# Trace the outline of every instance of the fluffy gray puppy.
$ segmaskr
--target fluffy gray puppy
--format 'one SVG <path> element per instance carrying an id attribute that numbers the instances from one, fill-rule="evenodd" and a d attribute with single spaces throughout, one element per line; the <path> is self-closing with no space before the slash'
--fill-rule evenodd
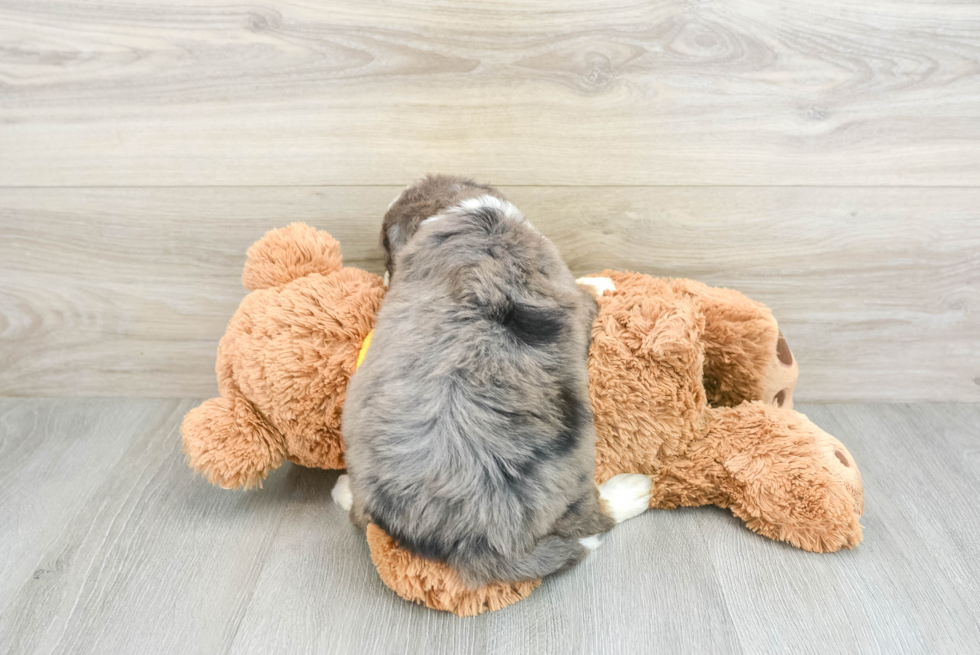
<path id="1" fill-rule="evenodd" d="M 605 506 L 593 481 L 595 437 L 588 395 L 587 355 L 596 302 L 579 287 L 553 244 L 534 229 L 496 190 L 459 178 L 440 176 L 426 179 L 402 193 L 386 214 L 382 238 L 391 275 L 391 286 L 377 317 L 372 345 L 348 389 L 343 416 L 351 520 L 362 528 L 372 521 L 413 553 L 450 564 L 470 586 L 543 577 L 574 565 L 598 544 L 597 534 L 610 530 L 625 508 Z M 612 495 L 631 506 L 624 513 L 634 515 L 648 503 L 649 481 L 642 476 L 616 476 L 634 479 L 624 493 L 622 483 Z"/>

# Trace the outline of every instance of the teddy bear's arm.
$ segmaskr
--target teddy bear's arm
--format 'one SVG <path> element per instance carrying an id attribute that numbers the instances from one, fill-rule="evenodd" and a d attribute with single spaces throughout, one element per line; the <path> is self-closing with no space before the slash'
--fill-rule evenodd
<path id="1" fill-rule="evenodd" d="M 698 302 L 706 322 L 702 338 L 705 350 L 704 385 L 708 402 L 714 406 L 735 406 L 745 401 L 759 401 L 776 406 L 792 409 L 793 393 L 799 373 L 798 366 L 772 313 L 767 307 L 734 290 L 710 287 L 699 282 L 685 279 L 677 279 L 669 281 L 673 290 Z"/>
<path id="2" fill-rule="evenodd" d="M 191 467 L 205 476 L 210 483 L 226 489 L 248 488 L 259 486 L 268 473 L 281 465 L 286 454 L 283 437 L 256 412 L 251 402 L 239 393 L 228 393 L 220 397 L 207 400 L 185 416 L 181 429 L 184 452 Z"/>
<path id="3" fill-rule="evenodd" d="M 803 549 L 818 552 L 829 552 L 858 545 L 863 538 L 859 519 L 863 511 L 863 487 L 860 473 L 854 460 L 843 444 L 816 426 L 800 413 L 753 402 L 730 408 L 708 409 L 707 430 L 699 446 L 690 451 L 688 462 L 692 470 L 711 471 L 706 488 L 715 490 L 713 504 L 728 507 L 754 531 L 770 538 L 785 541 Z"/>

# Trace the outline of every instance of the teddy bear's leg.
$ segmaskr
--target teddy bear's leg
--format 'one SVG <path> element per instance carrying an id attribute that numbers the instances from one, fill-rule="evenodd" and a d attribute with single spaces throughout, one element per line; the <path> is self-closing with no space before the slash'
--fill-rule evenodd
<path id="1" fill-rule="evenodd" d="M 541 584 L 541 580 L 501 583 L 495 583 L 474 589 L 468 587 L 455 570 L 443 563 L 422 558 L 401 547 L 386 533 L 373 523 L 367 528 L 367 538 L 373 562 L 383 582 L 404 599 L 435 609 L 451 612 L 460 616 L 473 616 L 484 612 L 497 610 L 512 604 L 526 597 Z"/>
<path id="2" fill-rule="evenodd" d="M 210 399 L 187 414 L 181 426 L 184 451 L 191 467 L 205 476 L 210 483 L 228 489 L 260 486 L 267 473 L 281 465 L 285 456 L 285 448 L 282 436 L 259 415 L 249 401 L 239 394 Z"/>
<path id="3" fill-rule="evenodd" d="M 709 426 L 699 457 L 722 469 L 714 481 L 723 496 L 714 502 L 728 507 L 754 531 L 771 538 L 788 542 L 805 550 L 827 552 L 856 546 L 863 539 L 859 519 L 863 511 L 863 487 L 856 463 L 842 443 L 816 426 L 800 413 L 756 403 L 745 403 L 737 407 L 708 410 Z"/>
<path id="4" fill-rule="evenodd" d="M 734 290 L 710 287 L 695 281 L 680 279 L 671 281 L 674 290 L 698 301 L 705 318 L 703 341 L 705 348 L 704 384 L 708 402 L 714 406 L 735 406 L 744 401 L 760 401 L 774 406 L 793 409 L 793 393 L 799 373 L 798 366 L 771 310 Z"/>

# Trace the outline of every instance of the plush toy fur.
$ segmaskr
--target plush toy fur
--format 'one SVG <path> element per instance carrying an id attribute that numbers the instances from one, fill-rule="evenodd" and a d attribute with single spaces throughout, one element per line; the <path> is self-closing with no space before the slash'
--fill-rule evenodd
<path id="1" fill-rule="evenodd" d="M 862 484 L 857 466 L 846 447 L 791 408 L 798 367 L 769 309 L 734 291 L 713 288 L 688 280 L 662 280 L 640 274 L 605 271 L 596 275 L 611 279 L 615 288 L 602 293 L 589 356 L 590 394 L 596 420 L 596 481 L 600 483 L 616 474 L 630 472 L 648 474 L 653 482 L 652 508 L 713 505 L 729 508 L 756 532 L 818 553 L 853 547 L 861 542 Z M 221 396 L 189 412 L 181 428 L 189 463 L 212 483 L 227 488 L 252 488 L 286 459 L 309 467 L 344 468 L 340 416 L 347 386 L 386 289 L 378 276 L 342 266 L 339 244 L 327 234 L 299 223 L 268 234 L 249 250 L 242 281 L 251 291 L 232 319 L 218 349 L 217 372 Z M 469 590 L 449 566 L 419 558 L 398 547 L 382 530 L 370 525 L 367 536 L 374 562 L 384 582 L 406 599 L 465 616 L 498 609 L 526 597 L 539 582 L 492 585 Z"/>
<path id="2" fill-rule="evenodd" d="M 355 369 L 360 346 L 371 330 L 386 289 L 381 278 L 361 270 L 343 267 L 339 243 L 326 233 L 299 223 L 280 230 L 273 230 L 249 249 L 242 283 L 251 290 L 233 316 L 218 349 L 216 370 L 220 395 L 188 413 L 182 425 L 183 444 L 189 463 L 213 484 L 226 488 L 249 488 L 257 485 L 286 459 L 303 466 L 332 469 L 344 467 L 340 417 L 349 379 Z"/>

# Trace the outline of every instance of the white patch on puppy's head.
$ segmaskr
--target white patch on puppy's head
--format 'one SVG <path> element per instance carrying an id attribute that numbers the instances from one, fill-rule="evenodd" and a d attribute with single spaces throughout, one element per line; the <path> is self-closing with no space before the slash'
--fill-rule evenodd
<path id="1" fill-rule="evenodd" d="M 443 219 L 448 215 L 452 215 L 453 210 L 460 212 L 467 212 L 487 208 L 499 211 L 506 217 L 516 222 L 523 223 L 534 229 L 517 207 L 510 202 L 491 195 L 486 194 L 475 198 L 471 198 L 461 201 L 455 206 L 435 215 L 430 216 L 420 222 L 418 227 Z"/>
<path id="2" fill-rule="evenodd" d="M 464 200 L 460 202 L 457 206 L 463 209 L 471 211 L 483 208 L 491 208 L 502 212 L 506 217 L 518 222 L 527 222 L 520 210 L 510 202 L 488 194 L 485 194 L 478 197 Z"/>

